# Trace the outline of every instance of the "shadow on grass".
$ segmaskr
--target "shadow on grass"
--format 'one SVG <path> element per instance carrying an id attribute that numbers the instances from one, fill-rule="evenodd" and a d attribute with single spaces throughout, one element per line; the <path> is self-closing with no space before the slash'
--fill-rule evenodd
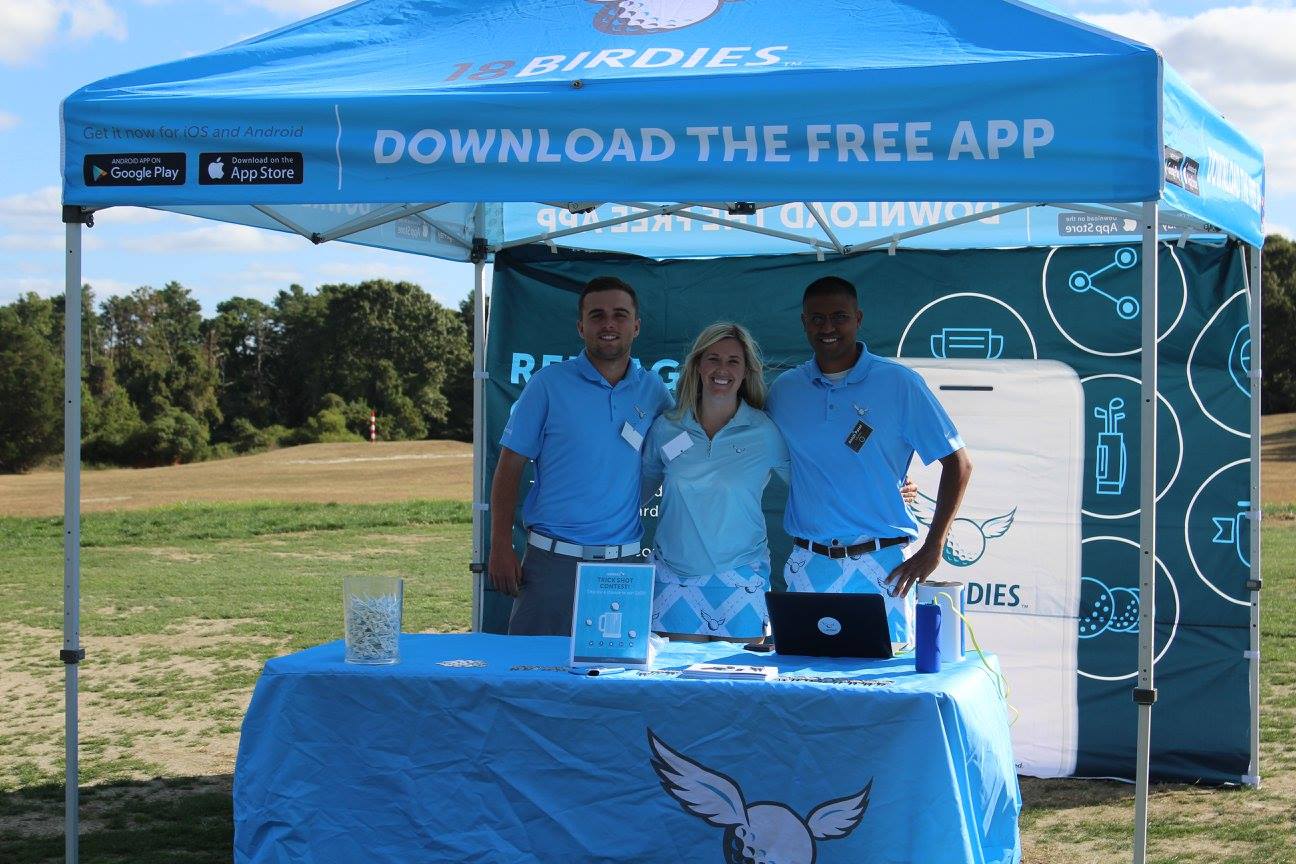
<path id="1" fill-rule="evenodd" d="M 1132 808 L 1135 795 L 1134 783 L 1097 779 L 1043 779 L 1023 776 L 1019 778 L 1023 801 L 1023 810 L 1059 810 L 1080 809 L 1099 804 L 1127 804 Z M 1223 785 L 1204 787 L 1181 783 L 1153 783 L 1150 788 L 1150 799 L 1155 802 L 1158 797 L 1188 790 L 1206 788 L 1217 794 L 1225 794 L 1245 787 Z"/>
<path id="2" fill-rule="evenodd" d="M 1286 460 L 1296 460 L 1296 427 L 1277 432 L 1271 432 L 1263 436 L 1263 458 Z"/>
<path id="3" fill-rule="evenodd" d="M 232 859 L 232 778 L 229 774 L 102 784 L 81 789 L 80 860 L 86 864 L 208 864 L 228 864 Z M 64 861 L 63 810 L 64 788 L 52 783 L 0 794 L 0 860 L 8 864 L 51 864 Z"/>

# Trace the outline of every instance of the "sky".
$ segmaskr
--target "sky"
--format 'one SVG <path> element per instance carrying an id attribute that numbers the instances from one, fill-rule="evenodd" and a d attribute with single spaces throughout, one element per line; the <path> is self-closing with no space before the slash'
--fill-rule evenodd
<path id="1" fill-rule="evenodd" d="M 30 291 L 49 297 L 63 291 L 63 234 L 60 221 L 58 102 L 80 86 L 110 75 L 210 51 L 340 4 L 337 0 L 0 0 L 0 305 Z M 235 295 L 268 300 L 294 282 L 312 289 L 321 284 L 383 278 L 418 282 L 441 302 L 454 306 L 470 291 L 472 266 L 333 243 L 314 247 L 302 238 L 136 208 L 114 208 L 96 214 L 96 226 L 84 234 L 84 278 L 100 297 L 126 293 L 143 284 L 158 287 L 174 279 L 191 289 L 209 316 L 221 300 Z M 1296 0 L 1232 4 L 1195 0 L 1053 0 L 1053 5 L 1100 26 L 1154 46 L 1219 111 L 1263 148 L 1266 158 L 1266 232 L 1296 237 L 1296 48 Z"/>

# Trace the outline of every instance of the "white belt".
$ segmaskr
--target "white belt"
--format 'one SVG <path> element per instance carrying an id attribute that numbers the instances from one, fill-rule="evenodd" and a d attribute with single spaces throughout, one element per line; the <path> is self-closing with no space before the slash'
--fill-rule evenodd
<path id="1" fill-rule="evenodd" d="M 640 555 L 641 547 L 639 542 L 610 546 L 585 546 L 559 540 L 531 531 L 528 535 L 528 544 L 544 551 L 550 551 L 556 554 L 586 560 L 611 560 Z"/>

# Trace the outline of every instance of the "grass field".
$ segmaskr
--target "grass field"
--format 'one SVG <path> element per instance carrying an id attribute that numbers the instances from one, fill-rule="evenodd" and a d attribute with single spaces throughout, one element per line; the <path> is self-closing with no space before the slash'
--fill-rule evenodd
<path id="1" fill-rule="evenodd" d="M 340 637 L 340 577 L 355 572 L 400 574 L 407 578 L 405 629 L 417 632 L 468 628 L 469 465 L 463 445 L 426 443 L 403 445 L 313 445 L 240 460 L 150 471 L 87 472 L 86 496 L 114 499 L 83 519 L 83 638 L 89 654 L 81 670 L 83 862 L 228 862 L 231 858 L 231 775 L 242 716 L 264 659 Z M 61 639 L 62 557 L 59 474 L 0 477 L 0 512 L 30 514 L 0 518 L 0 618 L 10 623 L 0 650 L 0 801 L 0 863 L 57 862 L 62 856 L 62 665 L 56 658 Z M 1264 526 L 1265 596 L 1262 677 L 1262 789 L 1155 786 L 1151 807 L 1151 862 L 1296 862 L 1296 520 L 1271 518 Z M 1134 787 L 1103 782 L 1024 780 L 1023 844 L 1026 863 L 1127 861 Z M 1266 511 L 1280 517 L 1296 509 L 1296 416 L 1266 423 Z M 246 497 L 276 497 L 280 503 L 237 503 L 241 489 Z"/>

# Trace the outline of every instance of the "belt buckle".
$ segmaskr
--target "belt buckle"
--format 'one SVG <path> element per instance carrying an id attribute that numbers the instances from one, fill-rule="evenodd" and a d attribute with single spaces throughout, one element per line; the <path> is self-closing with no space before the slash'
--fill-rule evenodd
<path id="1" fill-rule="evenodd" d="M 836 559 L 841 559 L 847 557 L 847 547 L 839 545 L 828 546 L 829 552 L 828 558 Z"/>
<path id="2" fill-rule="evenodd" d="M 588 557 L 594 560 L 606 560 L 607 556 L 606 554 L 609 547 L 603 546 L 598 547 L 590 547 L 591 551 Z"/>

